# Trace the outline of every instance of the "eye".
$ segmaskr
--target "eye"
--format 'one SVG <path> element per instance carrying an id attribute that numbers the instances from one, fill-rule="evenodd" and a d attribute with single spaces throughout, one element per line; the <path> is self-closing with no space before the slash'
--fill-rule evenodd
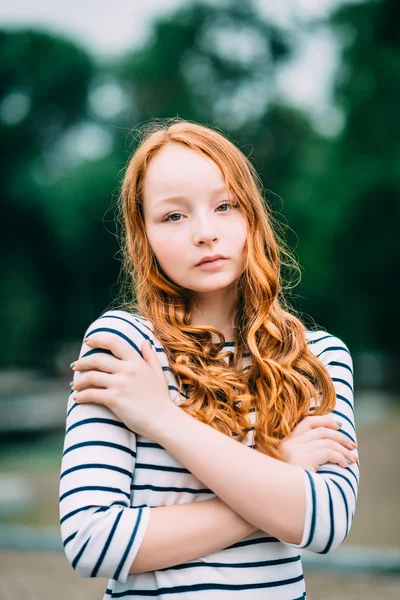
<path id="1" fill-rule="evenodd" d="M 171 217 L 176 216 L 183 216 L 179 213 L 171 213 L 162 219 L 162 222 L 167 222 L 169 221 Z M 171 222 L 180 222 L 175 220 L 174 220 Z"/>
<path id="2" fill-rule="evenodd" d="M 237 208 L 238 206 L 238 204 L 236 203 L 228 202 L 226 201 L 222 203 L 216 208 L 218 208 L 222 206 L 230 206 L 232 208 Z M 224 211 L 222 212 L 226 212 L 228 211 Z"/>
<path id="3" fill-rule="evenodd" d="M 180 213 L 178 213 L 174 212 L 176 213 L 171 213 L 162 219 L 162 222 L 180 222 L 180 218 L 179 220 L 174 220 L 170 221 L 171 217 L 178 216 L 184 216 Z M 217 206 L 217 209 L 221 207 L 222 206 L 229 206 L 232 208 L 237 208 L 238 204 L 237 203 L 227 202 L 226 201 L 221 203 L 221 204 Z M 227 212 L 226 209 L 225 211 L 221 211 L 223 212 Z"/>
<path id="4" fill-rule="evenodd" d="M 223 203 L 217 206 L 217 208 L 219 208 L 223 206 L 228 206 L 231 204 L 228 202 L 223 202 Z M 228 211 L 224 211 L 222 212 L 226 212 Z"/>

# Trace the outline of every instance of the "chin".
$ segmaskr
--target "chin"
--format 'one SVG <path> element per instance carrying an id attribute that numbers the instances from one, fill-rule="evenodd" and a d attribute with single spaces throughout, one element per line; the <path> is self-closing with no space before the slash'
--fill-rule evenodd
<path id="1" fill-rule="evenodd" d="M 204 282 L 204 286 L 198 283 L 189 288 L 193 290 L 193 291 L 202 292 L 211 292 L 216 291 L 230 287 L 234 282 L 235 281 L 230 281 L 218 283 L 214 281 L 215 282 Z"/>

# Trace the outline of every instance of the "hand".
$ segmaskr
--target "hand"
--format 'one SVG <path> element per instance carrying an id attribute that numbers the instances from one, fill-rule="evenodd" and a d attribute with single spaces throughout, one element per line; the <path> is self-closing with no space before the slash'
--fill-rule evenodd
<path id="1" fill-rule="evenodd" d="M 163 419 L 172 411 L 177 408 L 170 397 L 167 382 L 161 366 L 155 353 L 147 340 L 143 343 L 141 350 L 143 358 L 124 340 L 109 332 L 102 332 L 91 335 L 83 341 L 90 347 L 110 350 L 114 356 L 98 352 L 78 359 L 73 366 L 73 371 L 80 371 L 79 376 L 74 376 L 74 400 L 78 403 L 94 403 L 104 405 L 110 410 L 130 429 L 138 434 L 154 439 L 154 432 L 162 426 Z"/>
<path id="2" fill-rule="evenodd" d="M 350 466 L 346 459 L 351 460 L 351 465 L 358 460 L 358 456 L 352 453 L 356 447 L 348 437 L 336 430 L 340 427 L 331 415 L 315 416 L 310 415 L 304 418 L 293 430 L 291 435 L 283 439 L 279 447 L 282 458 L 286 462 L 314 472 L 318 470 L 319 466 L 328 462 L 335 463 L 341 466 L 346 467 Z"/>

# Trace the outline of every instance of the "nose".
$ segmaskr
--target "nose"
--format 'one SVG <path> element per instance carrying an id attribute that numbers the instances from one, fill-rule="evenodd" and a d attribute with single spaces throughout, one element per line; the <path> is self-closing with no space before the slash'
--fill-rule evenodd
<path id="1" fill-rule="evenodd" d="M 207 226 L 207 224 L 197 227 L 195 232 L 193 235 L 193 240 L 195 244 L 207 244 L 213 241 L 218 240 L 218 234 L 214 226 L 210 222 Z"/>
<path id="2" fill-rule="evenodd" d="M 193 235 L 195 244 L 206 244 L 210 242 L 218 239 L 218 234 L 216 229 L 215 224 L 212 219 L 202 218 L 204 219 L 199 219 L 194 227 L 194 233 Z"/>
<path id="3" fill-rule="evenodd" d="M 200 233 L 196 233 L 194 236 L 194 242 L 196 245 L 201 244 L 199 245 L 211 243 L 209 242 L 218 240 L 218 236 L 215 232 L 209 231 L 208 232 Z"/>

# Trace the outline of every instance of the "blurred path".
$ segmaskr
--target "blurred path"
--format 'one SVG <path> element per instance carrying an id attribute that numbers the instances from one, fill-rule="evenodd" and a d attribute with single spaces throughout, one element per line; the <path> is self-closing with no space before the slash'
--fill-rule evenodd
<path id="1" fill-rule="evenodd" d="M 0 551 L 0 600 L 101 600 L 108 581 L 104 578 L 98 579 L 80 578 L 73 570 L 62 554 L 29 552 L 25 551 Z M 400 596 L 400 578 L 365 575 L 360 574 L 343 576 L 336 574 L 310 574 L 306 572 L 307 600 L 398 600 Z"/>
<path id="2" fill-rule="evenodd" d="M 399 456 L 400 436 L 400 406 L 395 406 L 379 418 L 372 417 L 377 407 L 365 405 L 357 425 L 361 471 L 359 498 L 353 526 L 348 538 L 340 548 L 350 547 L 355 545 L 400 548 L 400 518 L 399 514 L 400 482 Z M 55 600 L 100 600 L 107 585 L 107 579 L 82 579 L 75 573 L 62 552 L 34 551 L 11 549 L 0 549 L 0 600 Z M 34 445 L 28 441 L 17 452 L 0 457 L 0 470 L 3 476 L 11 476 L 24 483 L 30 494 L 33 509 L 18 516 L 14 523 L 58 528 L 58 478 L 63 436 L 59 436 L 43 450 L 36 451 Z M 306 563 L 304 567 L 309 600 L 398 600 L 400 596 L 400 577 L 362 573 L 315 572 Z M 3 515 L 3 524 L 12 524 L 12 519 Z M 330 554 L 323 557 L 329 562 Z"/>

